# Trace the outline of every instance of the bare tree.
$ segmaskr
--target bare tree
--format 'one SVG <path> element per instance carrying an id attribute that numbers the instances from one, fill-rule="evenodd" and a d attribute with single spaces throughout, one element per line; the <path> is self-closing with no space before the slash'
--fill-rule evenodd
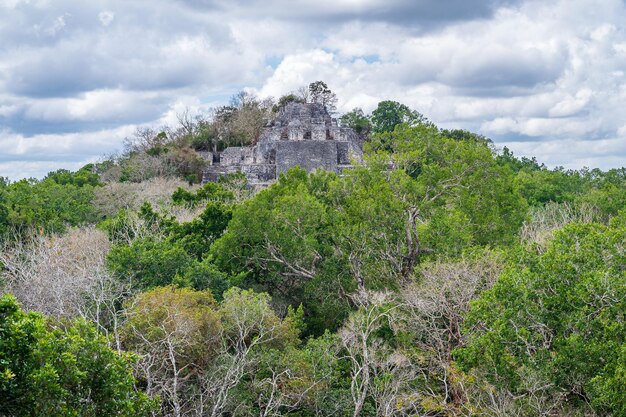
<path id="1" fill-rule="evenodd" d="M 114 216 L 119 210 L 126 209 L 134 210 L 138 209 L 146 202 L 150 203 L 154 208 L 158 210 L 162 209 L 167 210 L 171 208 L 172 204 L 172 195 L 179 187 L 189 191 L 197 189 L 199 186 L 191 186 L 186 182 L 179 179 L 172 178 L 156 177 L 140 183 L 110 183 L 96 189 L 93 204 L 97 215 L 102 218 Z"/>
<path id="2" fill-rule="evenodd" d="M 477 298 L 482 291 L 491 287 L 502 269 L 504 263 L 500 254 L 488 252 L 476 259 L 465 259 L 455 262 L 438 262 L 426 264 L 421 267 L 421 281 L 402 290 L 403 310 L 407 317 L 405 324 L 408 330 L 415 334 L 417 347 L 424 352 L 429 352 L 427 375 L 433 386 L 441 387 L 443 391 L 442 401 L 444 406 L 451 403 L 457 406 L 463 401 L 463 395 L 454 382 L 452 363 L 452 351 L 463 344 L 464 340 L 461 330 L 464 315 L 468 311 L 471 301 Z M 437 397 L 434 393 L 430 393 L 433 398 Z"/>
<path id="3" fill-rule="evenodd" d="M 139 295 L 126 304 L 127 319 L 121 330 L 121 334 L 124 347 L 140 353 L 140 359 L 137 364 L 138 375 L 145 382 L 148 393 L 153 396 L 158 395 L 162 397 L 162 409 L 166 415 L 178 417 L 196 414 L 201 394 L 199 386 L 202 371 L 218 353 L 221 341 L 222 329 L 215 307 L 215 301 L 209 293 L 171 287 L 162 287 Z"/>
<path id="4" fill-rule="evenodd" d="M 128 318 L 122 330 L 124 346 L 138 352 L 141 356 L 137 370 L 139 377 L 145 381 L 149 394 L 162 396 L 163 413 L 169 416 L 220 416 L 237 408 L 231 397 L 234 388 L 241 384 L 243 379 L 254 374 L 260 364 L 262 350 L 270 346 L 279 347 L 286 343 L 292 343 L 296 336 L 288 321 L 279 319 L 269 305 L 269 296 L 233 288 L 227 292 L 221 305 L 217 306 L 209 293 L 171 287 L 163 287 L 138 295 L 128 307 Z M 274 399 L 264 407 L 268 416 L 286 403 L 288 396 L 275 392 Z M 270 379 L 259 383 L 272 385 Z"/>
<path id="5" fill-rule="evenodd" d="M 184 135 L 190 136 L 194 134 L 196 130 L 196 121 L 197 119 L 191 116 L 190 108 L 186 107 L 181 113 L 176 114 L 177 121 Z"/>
<path id="6" fill-rule="evenodd" d="M 560 229 L 570 223 L 589 223 L 595 221 L 598 215 L 597 210 L 594 206 L 584 203 L 579 205 L 575 205 L 567 202 L 561 203 L 550 202 L 543 207 L 535 209 L 531 212 L 531 218 L 524 223 L 520 231 L 521 240 L 524 246 L 528 249 L 533 248 L 541 253 L 544 252 L 548 244 L 554 236 L 554 232 Z"/>
<path id="7" fill-rule="evenodd" d="M 302 87 L 298 87 L 295 93 L 290 93 L 292 94 L 300 99 L 304 103 L 308 103 L 310 102 L 311 94 L 309 88 L 305 86 L 300 86 Z"/>
<path id="8" fill-rule="evenodd" d="M 456 416 L 470 417 L 481 415 L 489 417 L 524 417 L 528 416 L 537 417 L 594 417 L 598 415 L 589 404 L 585 406 L 570 404 L 567 392 L 555 392 L 553 386 L 543 376 L 529 368 L 524 368 L 519 374 L 519 387 L 516 394 L 503 387 L 497 387 L 487 381 L 484 375 L 471 373 L 470 375 L 456 374 L 456 382 L 464 397 L 464 403 L 449 412 Z"/>
<path id="9" fill-rule="evenodd" d="M 248 92 L 242 91 L 232 97 L 229 105 L 220 107 L 213 110 L 212 122 L 212 126 L 216 134 L 217 143 L 227 146 L 244 146 L 256 143 L 263 129 L 268 123 L 273 115 L 273 110 L 274 102 L 271 98 L 263 100 Z"/>
<path id="10" fill-rule="evenodd" d="M 212 417 L 216 417 L 222 415 L 228 407 L 232 389 L 240 383 L 243 377 L 253 371 L 258 359 L 257 351 L 265 346 L 293 336 L 289 336 L 288 324 L 279 319 L 269 305 L 269 296 L 262 294 L 258 294 L 233 288 L 226 294 L 220 310 L 223 318 L 224 335 L 222 351 L 215 365 L 210 371 L 205 373 L 203 387 L 204 397 L 210 399 L 210 410 L 208 414 Z"/>
<path id="11" fill-rule="evenodd" d="M 115 330 L 119 324 L 118 313 L 119 301 L 129 294 L 129 287 L 116 281 L 108 272 L 106 266 L 106 256 L 109 250 L 110 244 L 105 233 L 93 227 L 71 229 L 64 235 L 56 235 L 46 236 L 32 231 L 25 239 L 9 241 L 5 241 L 0 252 L 0 261 L 5 267 L 1 273 L 5 286 L 2 292 L 11 292 L 21 301 L 26 309 L 40 312 L 54 317 L 65 318 L 82 317 L 94 321 L 100 330 L 107 335 L 111 331 L 115 334 Z"/>
<path id="12" fill-rule="evenodd" d="M 417 397 L 410 394 L 410 384 L 417 377 L 419 370 L 400 349 L 394 349 L 375 334 L 384 326 L 393 327 L 399 305 L 394 303 L 389 294 L 368 292 L 356 295 L 356 303 L 361 305 L 358 311 L 351 315 L 339 333 L 346 357 L 351 362 L 351 392 L 353 404 L 353 417 L 360 416 L 367 398 L 373 398 L 380 416 L 404 415 L 415 406 Z"/>
<path id="13" fill-rule="evenodd" d="M 256 398 L 255 402 L 260 412 L 260 417 L 281 416 L 302 406 L 317 404 L 327 393 L 335 372 L 339 347 L 334 337 L 326 338 L 322 337 L 321 343 L 313 342 L 314 347 L 306 346 L 301 349 L 290 349 L 282 352 L 278 359 L 269 354 L 261 360 L 267 370 L 264 374 L 269 376 L 261 377 L 256 373 L 251 375 L 251 389 L 255 394 Z M 326 409 L 320 414 L 327 415 L 334 414 Z"/>

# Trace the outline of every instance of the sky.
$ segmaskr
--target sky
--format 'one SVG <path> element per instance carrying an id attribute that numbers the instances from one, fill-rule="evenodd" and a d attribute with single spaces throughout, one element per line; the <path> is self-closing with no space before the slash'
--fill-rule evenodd
<path id="1" fill-rule="evenodd" d="M 41 176 L 58 168 L 75 169 L 122 149 L 123 139 L 132 135 L 138 127 L 173 125 L 182 112 L 199 113 L 228 102 L 230 96 L 242 90 L 276 98 L 321 79 L 338 95 L 340 113 L 359 107 L 369 113 L 381 100 L 397 100 L 422 113 L 442 128 L 463 128 L 487 136 L 500 148 L 506 146 L 519 156 L 533 156 L 550 167 L 610 169 L 626 165 L 626 1 L 620 0 L 355 0 L 0 0 L 0 175 L 14 180 Z"/>

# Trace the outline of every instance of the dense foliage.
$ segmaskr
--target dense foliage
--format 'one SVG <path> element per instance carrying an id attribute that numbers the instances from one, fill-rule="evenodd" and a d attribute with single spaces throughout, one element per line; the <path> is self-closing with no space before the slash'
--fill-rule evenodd
<path id="1" fill-rule="evenodd" d="M 0 415 L 237 416 L 626 416 L 623 391 L 626 383 L 626 168 L 605 171 L 549 169 L 534 158 L 518 158 L 507 149 L 497 150 L 488 138 L 467 131 L 441 129 L 407 105 L 383 100 L 369 116 L 358 108 L 340 117 L 341 124 L 356 129 L 365 151 L 364 163 L 342 174 L 293 168 L 264 190 L 250 189 L 241 173 L 201 186 L 194 185 L 205 160 L 198 153 L 254 143 L 266 122 L 288 102 L 319 102 L 333 111 L 337 97 L 321 80 L 273 101 L 242 93 L 210 115 L 180 115 L 180 126 L 140 130 L 121 155 L 74 172 L 57 170 L 42 180 L 0 181 L 0 286 L 5 295 L 0 300 Z"/>
<path id="2" fill-rule="evenodd" d="M 52 328 L 40 314 L 23 312 L 14 298 L 4 294 L 0 299 L 0 415 L 17 416 L 94 416 L 99 415 L 137 417 L 149 415 L 155 404 L 143 393 L 135 390 L 132 369 L 135 359 L 132 355 L 112 350 L 103 336 L 99 335 L 93 325 L 81 320 L 69 325 Z"/>
<path id="3" fill-rule="evenodd" d="M 67 226 L 76 226 L 95 221 L 94 209 L 91 203 L 96 189 L 100 184 L 98 176 L 92 172 L 92 166 L 89 165 L 74 173 L 64 170 L 52 172 L 42 180 L 26 179 L 11 183 L 0 177 L 0 232 L 6 232 L 10 230 L 36 229 L 48 232 L 63 232 Z"/>
<path id="4" fill-rule="evenodd" d="M 567 397 L 570 403 L 582 407 L 589 403 L 597 410 L 604 410 L 615 415 L 626 415 L 626 399 L 623 394 L 626 358 L 626 251 L 625 211 L 621 217 L 614 218 L 609 226 L 598 224 L 571 224 L 557 232 L 544 253 L 524 252 L 517 261 L 504 271 L 492 289 L 483 293 L 470 310 L 466 323 L 469 340 L 466 346 L 458 350 L 457 355 L 462 366 L 480 368 L 493 383 L 523 397 L 534 388 L 528 386 L 529 374 L 542 381 L 545 395 Z"/>

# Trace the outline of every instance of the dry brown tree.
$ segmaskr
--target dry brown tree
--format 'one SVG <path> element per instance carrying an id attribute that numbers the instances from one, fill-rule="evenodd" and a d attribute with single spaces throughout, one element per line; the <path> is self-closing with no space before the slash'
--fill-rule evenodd
<path id="1" fill-rule="evenodd" d="M 471 301 L 477 298 L 482 291 L 491 287 L 497 278 L 503 267 L 503 256 L 496 252 L 486 252 L 480 256 L 452 262 L 436 262 L 423 264 L 420 269 L 422 279 L 404 289 L 401 293 L 404 312 L 407 318 L 405 322 L 406 329 L 415 335 L 415 341 L 419 350 L 426 353 L 427 372 L 428 385 L 441 388 L 426 394 L 431 396 L 433 401 L 443 407 L 457 407 L 463 400 L 463 394 L 455 383 L 452 354 L 454 349 L 463 345 L 464 339 L 462 332 L 463 317 L 468 310 Z"/>
<path id="2" fill-rule="evenodd" d="M 27 234 L 25 238 L 6 241 L 0 251 L 0 261 L 5 267 L 1 273 L 4 284 L 2 291 L 14 294 L 27 310 L 40 312 L 52 317 L 63 318 L 81 317 L 93 321 L 104 334 L 114 333 L 119 324 L 119 302 L 130 293 L 130 287 L 111 276 L 106 267 L 106 257 L 110 247 L 109 241 L 105 233 L 93 227 L 73 228 L 63 235 L 45 235 L 34 232 Z"/>

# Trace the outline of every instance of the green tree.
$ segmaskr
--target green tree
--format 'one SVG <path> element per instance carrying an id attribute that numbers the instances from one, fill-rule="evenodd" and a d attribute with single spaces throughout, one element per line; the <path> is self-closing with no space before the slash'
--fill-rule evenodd
<path id="1" fill-rule="evenodd" d="M 406 221 L 408 206 L 399 196 L 399 189 L 406 186 L 410 179 L 405 173 L 398 171 L 388 172 L 385 164 L 373 159 L 368 162 L 368 167 L 351 170 L 344 179 L 333 182 L 329 194 L 329 200 L 333 202 L 334 209 L 333 240 L 336 252 L 342 255 L 342 259 L 354 282 L 352 288 L 356 287 L 361 293 L 366 289 L 397 289 L 401 276 L 407 265 L 408 258 Z"/>
<path id="2" fill-rule="evenodd" d="M 310 98 L 313 103 L 318 103 L 323 105 L 328 112 L 332 114 L 336 109 L 337 98 L 336 96 L 323 81 L 316 81 L 309 84 L 309 88 Z"/>
<path id="3" fill-rule="evenodd" d="M 192 398 L 201 392 L 203 370 L 208 368 L 220 351 L 222 343 L 221 336 L 222 328 L 216 308 L 216 303 L 210 292 L 200 292 L 168 286 L 154 289 L 140 294 L 134 299 L 128 302 L 128 319 L 121 330 L 121 338 L 125 347 L 141 354 L 141 359 L 136 366 L 151 396 L 159 396 L 162 400 L 162 413 L 180 417 L 194 408 Z"/>
<path id="4" fill-rule="evenodd" d="M 150 237 L 136 241 L 130 246 L 122 245 L 113 247 L 107 257 L 107 263 L 110 270 L 121 279 L 132 283 L 139 288 L 148 288 L 171 284 L 178 273 L 183 273 L 186 268 L 193 264 L 194 260 L 185 250 L 182 246 L 166 241 L 156 241 Z"/>
<path id="5" fill-rule="evenodd" d="M 575 171 L 566 171 L 562 169 L 551 170 L 543 169 L 541 170 L 528 171 L 524 170 L 518 172 L 515 179 L 515 186 L 531 206 L 542 206 L 549 202 L 555 202 L 560 203 L 568 201 L 574 201 L 578 195 L 584 193 L 589 186 L 579 172 Z"/>
<path id="6" fill-rule="evenodd" d="M 441 129 L 440 131 L 443 136 L 449 138 L 454 139 L 460 141 L 475 141 L 487 143 L 491 144 L 492 142 L 491 140 L 482 135 L 470 132 L 466 130 L 460 129 Z"/>
<path id="7" fill-rule="evenodd" d="M 499 244 L 511 242 L 525 217 L 527 206 L 514 185 L 513 173 L 506 167 L 502 167 L 496 162 L 488 144 L 482 141 L 460 141 L 443 136 L 433 124 L 419 124 L 413 127 L 400 126 L 393 132 L 382 133 L 376 138 L 388 144 L 391 163 L 411 178 L 411 181 L 405 180 L 397 193 L 414 211 L 418 224 L 427 225 L 430 218 L 447 217 L 456 223 L 455 230 L 460 232 L 464 229 L 470 229 L 473 243 L 482 244 Z M 470 242 L 466 237 L 459 236 L 462 241 Z"/>
<path id="8" fill-rule="evenodd" d="M 9 225 L 9 210 L 7 206 L 7 193 L 6 189 L 7 187 L 8 181 L 1 177 L 0 178 L 0 241 L 2 240 L 2 236 L 7 232 Z"/>
<path id="9" fill-rule="evenodd" d="M 245 277 L 239 285 L 269 292 L 276 303 L 296 306 L 303 302 L 311 320 L 316 321 L 316 330 L 322 332 L 325 327 L 337 326 L 348 305 L 345 297 L 329 297 L 329 293 L 334 294 L 353 286 L 341 259 L 333 249 L 333 222 L 324 194 L 328 192 L 329 183 L 337 177 L 333 173 L 319 172 L 310 176 L 303 169 L 292 169 L 280 178 L 277 183 L 234 208 L 233 217 L 223 236 L 214 243 L 210 252 L 221 269 L 231 274 L 245 273 Z"/>
<path id="10" fill-rule="evenodd" d="M 180 285 L 190 285 L 197 289 L 212 288 L 219 297 L 226 288 L 230 279 L 230 275 L 220 272 L 212 263 L 212 259 L 205 257 L 212 243 L 223 234 L 232 216 L 233 193 L 220 184 L 210 183 L 193 193 L 180 188 L 175 191 L 172 198 L 175 204 L 193 207 L 202 203 L 207 205 L 197 218 L 187 222 L 178 222 L 174 217 L 157 213 L 149 203 L 143 203 L 135 220 L 134 213 L 121 210 L 116 217 L 103 222 L 98 226 L 107 231 L 110 239 L 115 244 L 107 256 L 108 268 L 121 280 L 131 282 L 138 288 L 149 288 L 168 285 L 174 282 Z"/>
<path id="11" fill-rule="evenodd" d="M 134 417 L 151 415 L 154 403 L 144 394 L 135 390 L 132 366 L 135 360 L 132 355 L 116 352 L 109 347 L 106 339 L 98 333 L 92 325 L 83 321 L 78 321 L 65 328 L 50 328 L 42 315 L 22 312 L 16 301 L 11 295 L 5 294 L 0 299 L 0 381 L 0 415 L 29 417 L 42 416 L 92 416 L 101 415 Z"/>
<path id="12" fill-rule="evenodd" d="M 544 386 L 542 395 L 566 399 L 559 405 L 572 404 L 579 406 L 589 402 L 600 415 L 626 416 L 626 401 L 618 392 L 623 389 L 626 345 L 626 327 L 624 320 L 626 293 L 624 245 L 626 241 L 626 231 L 621 217 L 613 221 L 610 227 L 597 224 L 570 224 L 557 233 L 544 254 L 522 253 L 518 265 L 512 265 L 500 277 L 492 289 L 485 292 L 473 306 L 466 321 L 466 334 L 469 338 L 466 347 L 458 350 L 456 356 L 465 369 L 475 368 L 485 373 L 489 380 L 499 388 L 509 390 L 523 402 L 534 400 L 528 377 L 529 373 Z"/>
<path id="13" fill-rule="evenodd" d="M 200 203 L 211 201 L 229 202 L 234 199 L 234 194 L 219 183 L 210 182 L 193 192 L 179 187 L 172 195 L 172 200 L 175 204 L 182 205 L 187 205 L 191 207 L 195 207 Z"/>
<path id="14" fill-rule="evenodd" d="M 576 202 L 591 204 L 598 210 L 600 215 L 605 221 L 617 215 L 619 211 L 626 207 L 626 168 L 612 169 L 606 172 L 596 169 L 589 171 L 583 171 L 581 174 L 588 185 L 575 197 Z"/>
<path id="15" fill-rule="evenodd" d="M 51 177 L 41 181 L 35 180 L 22 180 L 9 184 L 6 188 L 6 207 L 8 211 L 8 223 L 17 229 L 23 229 L 32 228 L 50 232 L 64 231 L 67 226 L 75 226 L 95 221 L 95 211 L 92 205 L 94 194 L 94 186 L 88 183 L 81 185 L 73 184 L 74 180 L 80 182 L 69 173 L 65 172 L 60 173 L 51 174 Z M 69 177 L 67 182 L 62 178 Z"/>
<path id="16" fill-rule="evenodd" d="M 64 169 L 62 169 L 48 173 L 44 180 L 51 180 L 60 185 L 71 184 L 81 187 L 86 185 L 96 186 L 101 185 L 99 175 L 94 172 L 94 164 L 89 164 L 74 172 Z"/>
<path id="17" fill-rule="evenodd" d="M 293 93 L 292 93 L 285 95 L 281 96 L 276 104 L 273 108 L 273 110 L 275 113 L 286 106 L 287 104 L 293 102 L 298 103 L 302 103 L 305 101 L 304 100 Z"/>
<path id="18" fill-rule="evenodd" d="M 197 151 L 210 151 L 217 152 L 219 145 L 218 134 L 214 125 L 211 121 L 206 118 L 201 116 L 196 119 L 195 123 L 191 124 L 191 134 L 190 143 L 191 147 Z"/>
<path id="19" fill-rule="evenodd" d="M 223 293 L 235 283 L 240 282 L 244 275 L 232 276 L 221 270 L 216 266 L 213 259 L 210 256 L 200 261 L 196 261 L 187 266 L 184 270 L 178 272 L 172 282 L 179 287 L 190 287 L 199 290 L 210 290 L 217 300 L 222 300 Z"/>
<path id="20" fill-rule="evenodd" d="M 354 108 L 353 110 L 345 114 L 340 117 L 340 122 L 342 126 L 346 126 L 351 128 L 362 138 L 368 137 L 370 132 L 372 128 L 372 125 L 368 117 L 366 116 L 361 108 Z"/>
<path id="21" fill-rule="evenodd" d="M 372 129 L 374 133 L 392 132 L 398 124 L 406 123 L 410 126 L 414 126 L 421 123 L 426 123 L 427 119 L 420 113 L 411 109 L 405 105 L 395 101 L 386 100 L 379 103 L 377 107 L 372 113 L 371 117 Z"/>
<path id="22" fill-rule="evenodd" d="M 232 210 L 230 205 L 218 201 L 207 203 L 206 207 L 199 217 L 188 222 L 178 223 L 174 223 L 168 230 L 168 241 L 176 245 L 183 247 L 188 254 L 200 260 L 209 249 L 214 240 L 220 237 L 225 230 L 232 216 Z"/>
<path id="23" fill-rule="evenodd" d="M 496 158 L 497 162 L 503 165 L 508 165 L 514 172 L 518 172 L 522 170 L 529 171 L 534 171 L 544 169 L 546 169 L 545 165 L 538 163 L 536 158 L 534 157 L 531 158 L 523 157 L 519 159 L 514 156 L 510 149 L 505 146 L 502 151 L 502 152 L 498 154 Z"/>
<path id="24" fill-rule="evenodd" d="M 210 251 L 218 267 L 230 274 L 246 273 L 240 285 L 270 292 L 275 302 L 290 305 L 304 304 L 310 332 L 321 334 L 325 328 L 336 328 L 349 310 L 351 293 L 368 289 L 395 289 L 415 278 L 416 267 L 424 259 L 435 256 L 457 256 L 473 245 L 498 245 L 512 243 L 526 214 L 526 205 L 513 186 L 513 173 L 507 168 L 497 164 L 488 145 L 482 141 L 460 141 L 443 137 L 435 126 L 423 124 L 410 128 L 406 126 L 396 129 L 391 153 L 370 153 L 366 167 L 349 170 L 342 179 L 331 173 L 318 172 L 308 176 L 304 170 L 292 169 L 276 183 L 236 208 L 224 235 L 215 242 Z"/>

